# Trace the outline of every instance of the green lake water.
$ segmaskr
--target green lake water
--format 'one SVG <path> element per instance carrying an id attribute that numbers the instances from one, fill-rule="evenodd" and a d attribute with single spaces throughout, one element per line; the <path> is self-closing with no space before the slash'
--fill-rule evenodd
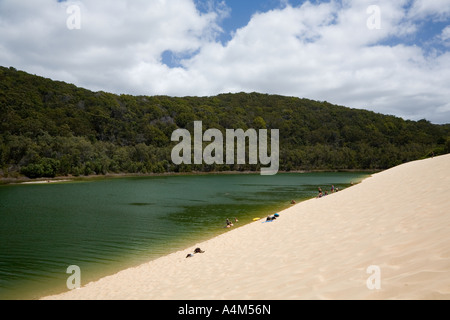
<path id="1" fill-rule="evenodd" d="M 70 275 L 66 269 L 73 264 L 80 267 L 82 285 L 119 271 L 189 247 L 229 230 L 224 228 L 226 219 L 238 218 L 237 227 L 250 223 L 254 217 L 264 217 L 289 207 L 292 198 L 298 202 L 316 196 L 319 185 L 324 190 L 330 190 L 332 184 L 343 189 L 368 177 L 367 173 L 287 173 L 274 176 L 261 176 L 256 174 L 208 175 L 120 178 L 78 181 L 67 183 L 32 185 L 16 185 L 0 186 L 0 299 L 37 299 L 43 296 L 67 291 L 66 282 Z"/>

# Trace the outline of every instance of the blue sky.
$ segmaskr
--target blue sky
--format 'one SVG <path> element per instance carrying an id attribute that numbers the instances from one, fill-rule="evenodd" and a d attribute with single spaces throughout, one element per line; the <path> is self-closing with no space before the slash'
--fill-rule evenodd
<path id="1" fill-rule="evenodd" d="M 257 12 L 265 12 L 274 9 L 279 8 L 284 6 L 281 1 L 277 0 L 229 0 L 224 3 L 231 9 L 229 18 L 224 19 L 222 25 L 224 29 L 225 33 L 224 37 L 222 39 L 230 40 L 231 36 L 231 33 L 238 29 L 246 26 L 250 20 L 251 16 Z"/>
<path id="2" fill-rule="evenodd" d="M 215 4 L 223 3 L 228 13 L 224 18 L 220 20 L 220 26 L 224 31 L 219 35 L 218 39 L 222 44 L 226 44 L 231 39 L 234 32 L 238 29 L 246 26 L 249 22 L 252 16 L 253 15 L 258 12 L 264 12 L 285 6 L 281 0 L 233 0 L 219 1 L 215 0 Z M 192 54 L 181 55 L 177 55 L 169 51 L 165 51 L 162 56 L 163 60 L 163 63 L 171 67 L 181 67 L 179 60 L 192 56 Z M 211 0 L 196 0 L 195 3 L 197 8 L 200 12 L 205 13 L 210 9 L 211 4 Z"/>
<path id="3" fill-rule="evenodd" d="M 257 92 L 293 96 L 329 102 L 354 108 L 364 109 L 414 120 L 426 119 L 436 123 L 450 123 L 450 0 L 310 0 L 116 0 L 112 2 L 107 0 L 0 0 L 0 65 L 8 66 L 57 80 L 61 80 L 95 91 L 105 91 L 120 94 L 186 96 L 209 96 L 229 92 Z M 370 9 L 375 6 L 379 10 L 376 15 Z M 78 15 L 68 9 L 77 8 Z"/>

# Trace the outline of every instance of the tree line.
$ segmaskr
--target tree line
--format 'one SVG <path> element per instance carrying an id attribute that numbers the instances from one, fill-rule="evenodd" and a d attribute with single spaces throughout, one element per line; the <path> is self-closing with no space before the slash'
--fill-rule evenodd
<path id="1" fill-rule="evenodd" d="M 450 152 L 450 125 L 435 125 L 426 120 L 411 121 L 392 116 L 334 105 L 327 102 L 275 95 L 251 93 L 222 94 L 211 97 L 183 97 L 118 95 L 105 92 L 94 92 L 59 81 L 55 81 L 10 68 L 0 67 L 0 173 L 2 177 L 16 177 L 25 176 L 32 178 L 61 176 L 100 175 L 111 173 L 164 173 L 187 172 L 259 171 L 259 165 L 174 165 L 171 161 L 171 151 L 176 143 L 171 141 L 172 132 L 180 128 L 193 132 L 194 121 L 202 121 L 204 129 L 215 128 L 225 133 L 225 129 L 280 129 L 280 171 L 305 170 L 371 170 L 386 169 L 402 163 L 426 157 Z"/>

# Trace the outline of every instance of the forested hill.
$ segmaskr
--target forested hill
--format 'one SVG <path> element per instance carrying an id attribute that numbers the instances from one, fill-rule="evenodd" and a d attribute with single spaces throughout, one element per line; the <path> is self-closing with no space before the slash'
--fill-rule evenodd
<path id="1" fill-rule="evenodd" d="M 356 110 L 328 103 L 290 97 L 254 93 L 222 94 L 212 97 L 184 97 L 115 95 L 103 92 L 94 92 L 61 82 L 54 81 L 10 68 L 0 67 L 0 174 L 4 177 L 17 177 L 23 175 L 33 178 L 72 175 L 82 175 L 116 173 L 150 173 L 202 171 L 258 170 L 258 166 L 244 165 L 209 165 L 175 166 L 171 160 L 171 150 L 177 144 L 170 141 L 173 131 L 178 128 L 186 128 L 193 132 L 193 121 L 203 121 L 204 130 L 211 128 L 220 129 L 225 135 L 225 129 L 280 129 L 280 170 L 286 171 L 293 170 L 385 169 L 405 162 L 450 151 L 450 125 L 434 125 L 424 120 L 416 122 L 363 110 Z"/>

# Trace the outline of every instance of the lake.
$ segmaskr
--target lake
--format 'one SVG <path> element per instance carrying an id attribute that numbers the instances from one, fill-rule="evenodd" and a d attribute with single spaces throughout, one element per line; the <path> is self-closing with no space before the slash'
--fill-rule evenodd
<path id="1" fill-rule="evenodd" d="M 36 185 L 14 185 L 0 186 L 0 299 L 37 299 L 43 296 L 67 291 L 66 282 L 70 275 L 66 269 L 73 264 L 80 267 L 82 285 L 122 270 L 192 246 L 229 230 L 224 228 L 227 217 L 231 220 L 238 219 L 235 228 L 251 222 L 256 217 L 265 217 L 291 206 L 290 200 L 300 201 L 317 196 L 319 187 L 329 191 L 332 185 L 343 189 L 368 177 L 367 173 L 344 172 L 340 173 L 281 173 L 275 176 L 262 176 L 257 174 L 200 175 L 149 177 L 108 178 Z"/>

